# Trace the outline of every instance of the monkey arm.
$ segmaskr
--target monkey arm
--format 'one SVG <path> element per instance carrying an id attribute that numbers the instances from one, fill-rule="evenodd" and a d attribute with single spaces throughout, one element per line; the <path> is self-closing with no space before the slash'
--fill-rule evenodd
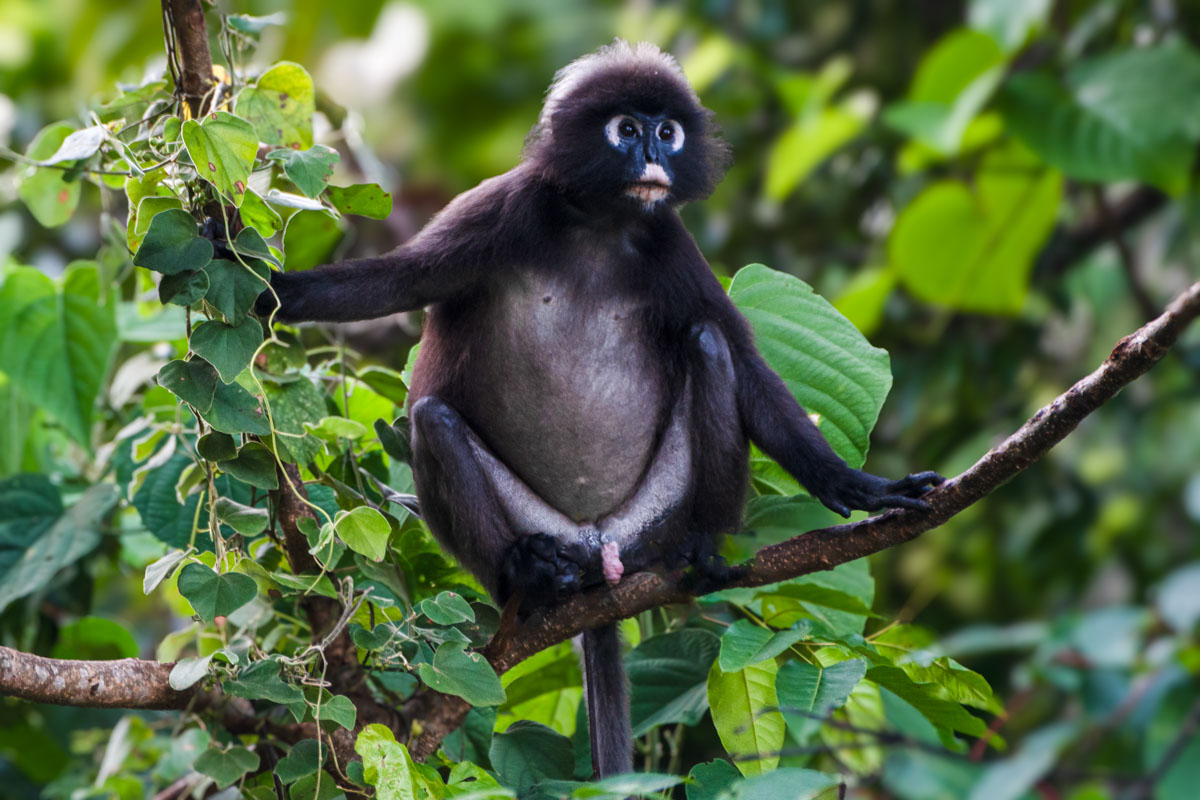
<path id="1" fill-rule="evenodd" d="M 894 481 L 851 468 L 837 455 L 777 374 L 767 365 L 747 337 L 747 331 L 738 348 L 736 393 L 740 415 L 749 437 L 767 454 L 778 462 L 828 508 L 846 517 L 852 509 L 877 510 L 896 507 L 928 510 L 928 503 L 918 498 L 932 486 L 943 482 L 936 472 L 922 472 Z"/>
<path id="2" fill-rule="evenodd" d="M 344 261 L 314 270 L 274 273 L 271 279 L 271 290 L 260 295 L 255 309 L 262 317 L 270 314 L 278 302 L 277 321 L 348 321 L 374 318 L 401 311 L 416 309 L 463 295 L 485 278 L 488 268 L 505 263 L 518 253 L 522 237 L 534 220 L 528 180 L 519 179 L 520 167 L 483 183 L 456 198 L 409 242 L 381 256 Z"/>

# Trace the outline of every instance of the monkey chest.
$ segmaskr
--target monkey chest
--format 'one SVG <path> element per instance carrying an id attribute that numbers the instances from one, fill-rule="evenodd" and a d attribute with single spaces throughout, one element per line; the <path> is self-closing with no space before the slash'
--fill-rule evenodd
<path id="1" fill-rule="evenodd" d="M 595 520 L 616 509 L 635 489 L 652 454 L 669 392 L 658 357 L 644 330 L 640 304 L 619 295 L 597 295 L 589 288 L 551 280 L 524 280 L 508 288 L 494 307 L 479 351 L 472 360 L 483 377 L 478 410 L 473 414 L 494 453 L 547 502 L 576 521 Z"/>

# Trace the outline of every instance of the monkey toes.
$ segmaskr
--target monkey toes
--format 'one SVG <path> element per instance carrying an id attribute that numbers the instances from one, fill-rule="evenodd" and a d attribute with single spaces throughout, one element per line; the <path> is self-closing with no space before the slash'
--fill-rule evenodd
<path id="1" fill-rule="evenodd" d="M 508 550 L 501 566 L 501 577 L 504 597 L 510 596 L 518 590 L 524 590 L 522 609 L 526 611 L 549 604 L 559 599 L 582 590 L 585 559 L 576 547 L 572 547 L 549 535 L 539 533 L 519 537 Z"/>

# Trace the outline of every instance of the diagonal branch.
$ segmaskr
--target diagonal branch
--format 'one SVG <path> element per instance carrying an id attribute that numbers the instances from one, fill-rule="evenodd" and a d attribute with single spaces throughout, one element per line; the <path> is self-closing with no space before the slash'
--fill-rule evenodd
<path id="1" fill-rule="evenodd" d="M 1082 420 L 1162 358 L 1186 326 L 1200 314 L 1200 282 L 1175 298 L 1162 315 L 1120 341 L 1099 369 L 1075 384 L 967 470 L 928 495 L 933 512 L 892 511 L 866 520 L 813 531 L 761 550 L 749 563 L 747 573 L 730 585 L 757 586 L 822 570 L 902 544 L 943 523 L 1023 471 L 1074 430 Z M 49 659 L 0 647 L 0 693 L 36 702 L 93 707 L 152 708 L 185 708 L 196 693 L 172 691 L 166 680 L 173 665 L 130 659 L 105 662 L 84 662 Z M 632 575 L 614 588 L 577 596 L 553 610 L 499 634 L 483 652 L 495 668 L 501 672 L 538 651 L 595 626 L 607 624 L 662 604 L 689 601 L 693 595 L 682 585 L 680 573 L 664 575 L 645 572 Z M 407 704 L 405 715 L 421 733 L 409 744 L 414 758 L 423 759 L 460 723 L 470 707 L 460 698 L 428 691 L 419 693 Z"/>

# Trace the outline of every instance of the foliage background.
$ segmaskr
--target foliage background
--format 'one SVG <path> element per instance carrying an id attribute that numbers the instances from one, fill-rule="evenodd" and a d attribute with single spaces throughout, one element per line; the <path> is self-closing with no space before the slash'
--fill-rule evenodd
<path id="1" fill-rule="evenodd" d="M 616 36 L 655 40 L 677 53 L 732 145 L 737 163 L 712 199 L 685 210 L 685 220 L 719 275 L 758 261 L 803 278 L 891 355 L 894 384 L 873 434 L 867 468 L 883 475 L 930 467 L 954 475 L 1106 355 L 1109 348 L 1200 273 L 1200 216 L 1195 189 L 1195 152 L 1200 133 L 1200 6 L 1184 0 L 1064 2 L 699 2 L 319 3 L 225 3 L 226 13 L 288 13 L 288 25 L 265 30 L 252 64 L 291 60 L 309 67 L 318 86 L 351 111 L 350 133 L 330 139 L 365 178 L 393 191 L 394 211 L 385 223 L 354 219 L 335 256 L 376 253 L 407 237 L 456 193 L 514 165 L 554 69 Z M 1194 336 L 1172 357 L 1089 419 L 1075 435 L 1016 481 L 917 541 L 873 558 L 875 630 L 896 619 L 936 632 L 930 643 L 987 678 L 1008 715 L 996 724 L 1013 751 L 1053 755 L 1008 784 L 1035 796 L 1116 797 L 1152 770 L 1197 701 L 1195 624 L 1200 614 L 1200 349 Z M 156 5 L 72 0 L 0 0 L 0 143 L 22 154 L 39 129 L 163 68 L 162 34 Z M 69 632 L 87 636 L 94 616 L 116 621 L 128 634 L 95 634 L 107 646 L 148 657 L 189 610 L 140 591 L 143 568 L 163 551 L 123 512 L 93 557 L 33 603 L 12 603 L 0 617 L 1 641 L 27 651 L 72 653 Z M 60 789 L 90 786 L 118 712 L 28 707 L 6 699 L 0 706 L 0 776 L 12 797 L 32 797 L 56 779 Z M 62 228 L 44 229 L 18 200 L 16 180 L 0 180 L 0 257 L 58 276 L 72 260 L 96 258 L 108 220 L 125 212 L 85 184 L 79 210 Z M 104 472 L 102 463 L 70 440 L 60 424 L 15 394 L 0 373 L 0 478 L 27 471 L 48 474 L 72 498 Z M 825 752 L 814 766 L 868 776 L 862 796 L 954 797 L 980 791 L 980 767 L 899 743 L 875 741 L 875 749 Z M 419 327 L 403 317 L 328 334 L 384 364 L 401 369 Z M 1183 742 L 1189 748 L 1151 788 L 1159 797 L 1183 797 L 1200 777 L 1200 744 Z M 1105 76 L 1096 61 L 1135 48 L 1175 48 L 1188 54 L 1173 70 L 1131 61 Z M 713 734 L 689 736 L 675 767 L 683 772 L 722 753 Z M 1122 231 L 1124 201 L 1145 198 L 1150 210 Z M 983 253 L 962 277 L 974 225 L 982 226 Z M 1144 88 L 1137 107 L 1122 107 L 1121 79 Z M 1097 247 L 1072 249 L 1072 233 L 1094 229 Z M 118 364 L 149 348 L 145 343 L 124 341 Z M 1044 89 L 1028 76 L 1047 76 L 1057 100 L 1045 106 Z M 121 785 L 100 783 L 93 791 L 126 797 Z M 955 205 L 969 188 L 983 201 Z M 113 373 L 101 377 L 112 407 Z M 1033 187 L 1002 185 L 1025 175 Z M 108 774 L 139 774 L 135 763 Z"/>

